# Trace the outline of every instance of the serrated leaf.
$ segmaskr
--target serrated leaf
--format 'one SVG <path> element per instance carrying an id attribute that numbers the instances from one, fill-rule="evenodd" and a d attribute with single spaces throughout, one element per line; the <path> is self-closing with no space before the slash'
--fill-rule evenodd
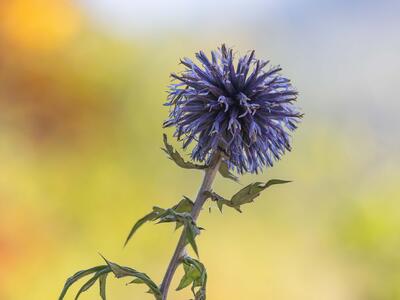
<path id="1" fill-rule="evenodd" d="M 211 198 L 211 200 L 216 202 L 219 209 L 222 214 L 223 210 L 223 206 L 225 205 L 229 207 L 233 208 L 240 212 L 241 212 L 240 207 L 233 205 L 232 201 L 230 200 L 228 200 L 217 194 L 213 192 L 205 192 L 205 195 L 209 198 Z"/>
<path id="2" fill-rule="evenodd" d="M 106 274 L 102 274 L 99 278 L 99 283 L 100 295 L 102 299 L 102 300 L 106 300 L 106 282 L 108 274 L 108 273 Z"/>
<path id="3" fill-rule="evenodd" d="M 172 208 L 173 210 L 179 213 L 185 213 L 183 212 L 189 213 L 192 211 L 194 204 L 192 200 L 185 196 L 184 195 L 184 199 L 181 200 L 177 205 Z M 175 229 L 177 229 L 184 225 L 183 224 L 179 222 L 176 222 L 176 224 Z"/>
<path id="4" fill-rule="evenodd" d="M 175 211 L 179 213 L 188 212 L 188 213 L 192 211 L 194 204 L 192 200 L 185 196 L 184 197 L 178 204 L 171 208 Z"/>
<path id="5" fill-rule="evenodd" d="M 124 246 L 126 246 L 129 241 L 135 233 L 141 226 L 147 222 L 154 220 L 158 215 L 159 213 L 156 211 L 154 211 L 146 215 L 137 221 L 132 228 L 125 242 Z"/>
<path id="6" fill-rule="evenodd" d="M 80 288 L 75 298 L 75 300 L 79 300 L 78 299 L 81 294 L 82 293 L 86 291 L 95 284 L 95 283 L 102 275 L 106 274 L 111 271 L 109 270 L 111 269 L 107 268 L 100 271 L 99 271 Z"/>
<path id="7" fill-rule="evenodd" d="M 280 184 L 289 183 L 290 181 L 276 179 L 272 179 L 265 183 L 259 182 L 252 183 L 248 185 L 240 190 L 235 194 L 234 194 L 230 200 L 226 199 L 219 195 L 213 192 L 209 191 L 205 192 L 206 197 L 211 198 L 211 200 L 216 202 L 219 209 L 222 213 L 223 206 L 225 205 L 233 208 L 242 213 L 241 206 L 242 205 L 253 202 L 255 198 L 259 196 L 262 191 L 273 185 Z"/>
<path id="8" fill-rule="evenodd" d="M 203 264 L 197 260 L 187 256 L 182 259 L 182 263 L 184 270 L 184 275 L 181 280 L 177 289 L 175 290 L 180 290 L 187 287 L 191 284 L 192 285 L 191 290 L 196 299 L 205 299 L 205 295 L 207 280 L 207 273 Z"/>
<path id="9" fill-rule="evenodd" d="M 277 184 L 282 184 L 290 182 L 291 181 L 280 180 L 276 179 L 272 179 L 267 182 L 268 183 L 257 182 L 250 184 L 242 189 L 234 195 L 231 199 L 232 204 L 236 207 L 248 203 L 253 202 L 255 198 L 259 196 L 262 191 L 271 186 Z"/>
<path id="10" fill-rule="evenodd" d="M 221 213 L 223 212 L 223 208 L 224 202 L 223 200 L 217 200 L 217 205 Z"/>
<path id="11" fill-rule="evenodd" d="M 145 283 L 142 279 L 138 278 L 136 278 L 129 283 L 132 284 L 134 283 L 137 284 L 144 284 Z"/>
<path id="12" fill-rule="evenodd" d="M 68 290 L 75 282 L 84 277 L 93 273 L 95 273 L 102 270 L 103 269 L 107 268 L 106 264 L 101 266 L 98 266 L 85 270 L 80 271 L 76 273 L 72 276 L 68 278 L 59 297 L 59 300 L 65 299 L 64 298 Z"/>
<path id="13" fill-rule="evenodd" d="M 184 197 L 179 203 L 175 205 L 170 209 L 165 209 L 155 206 L 153 207 L 153 211 L 143 217 L 135 223 L 130 232 L 125 242 L 124 246 L 126 246 L 129 241 L 139 228 L 147 222 L 154 221 L 162 219 L 159 223 L 169 222 L 173 222 L 175 220 L 166 220 L 169 219 L 164 216 L 171 215 L 171 210 L 180 213 L 188 213 L 192 210 L 194 203 L 188 197 L 184 196 Z M 178 222 L 176 224 L 176 228 L 182 227 L 182 223 Z"/>
<path id="14" fill-rule="evenodd" d="M 178 291 L 183 289 L 190 285 L 193 281 L 193 280 L 189 275 L 188 277 L 185 273 L 185 276 L 183 276 L 176 290 Z"/>
<path id="15" fill-rule="evenodd" d="M 229 171 L 229 167 L 227 162 L 226 161 L 222 161 L 219 168 L 219 173 L 224 177 L 232 180 L 236 182 L 240 181 L 239 180 L 239 178 L 233 174 L 233 173 Z"/>
<path id="16" fill-rule="evenodd" d="M 262 190 L 266 188 L 262 182 L 257 182 L 250 184 L 242 189 L 232 196 L 231 201 L 234 206 L 239 206 L 248 203 L 253 202 L 254 199 L 259 195 Z"/>
<path id="17" fill-rule="evenodd" d="M 132 277 L 140 279 L 151 291 L 151 293 L 155 296 L 156 300 L 160 300 L 161 298 L 161 293 L 158 286 L 153 282 L 147 274 L 138 271 L 129 267 L 127 267 L 121 266 L 108 260 L 103 257 L 107 264 L 111 269 L 111 270 L 117 278 L 128 277 Z"/>
<path id="18" fill-rule="evenodd" d="M 196 254 L 198 256 L 199 256 L 198 249 L 195 239 L 195 238 L 199 233 L 200 232 L 196 232 L 197 227 L 194 226 L 196 225 L 190 224 L 185 225 L 185 232 L 186 238 L 188 242 L 189 243 Z"/>
<path id="19" fill-rule="evenodd" d="M 206 167 L 207 166 L 195 164 L 191 162 L 185 161 L 179 153 L 168 143 L 166 134 L 163 134 L 163 139 L 165 147 L 161 149 L 166 152 L 169 158 L 172 160 L 179 166 L 186 169 L 205 169 Z"/>
<path id="20" fill-rule="evenodd" d="M 281 184 L 290 183 L 291 181 L 276 179 L 272 179 L 270 180 L 265 184 L 265 188 L 267 188 L 273 185 Z"/>
<path id="21" fill-rule="evenodd" d="M 162 223 L 174 222 L 184 225 L 184 232 L 186 239 L 187 243 L 189 243 L 195 252 L 198 257 L 198 249 L 195 241 L 195 237 L 200 233 L 201 228 L 197 226 L 192 217 L 190 213 L 186 212 L 180 213 L 176 212 L 172 209 L 168 209 L 163 214 L 159 216 L 159 220 L 157 224 Z"/>

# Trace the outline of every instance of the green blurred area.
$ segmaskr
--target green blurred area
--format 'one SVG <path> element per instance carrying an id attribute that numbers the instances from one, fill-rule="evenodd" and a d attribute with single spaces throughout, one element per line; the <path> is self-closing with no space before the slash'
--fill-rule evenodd
<path id="1" fill-rule="evenodd" d="M 1 4 L 0 93 L 0 221 L 0 300 L 37 300 L 56 299 L 66 278 L 78 270 L 102 263 L 99 252 L 111 260 L 147 272 L 155 281 L 160 281 L 178 238 L 171 225 L 145 225 L 124 250 L 123 243 L 133 223 L 149 211 L 153 205 L 168 207 L 179 201 L 183 195 L 194 198 L 202 176 L 202 172 L 179 169 L 162 153 L 162 123 L 169 111 L 163 106 L 170 72 L 179 70 L 177 59 L 202 47 L 209 49 L 216 45 L 210 43 L 197 44 L 178 36 L 156 40 L 128 41 L 95 29 L 71 6 L 62 1 L 44 1 L 36 12 L 23 0 L 10 4 Z M 294 150 L 273 168 L 258 176 L 244 176 L 241 184 L 274 178 L 294 180 L 291 184 L 270 188 L 241 214 L 226 209 L 223 215 L 211 204 L 207 204 L 198 224 L 206 229 L 199 238 L 200 255 L 209 272 L 209 299 L 262 299 L 387 300 L 400 299 L 400 193 L 396 184 L 400 178 L 399 155 L 381 158 L 378 144 L 373 135 L 336 127 L 307 111 L 312 98 L 304 108 L 306 118 L 292 141 Z M 124 280 L 110 280 L 109 299 L 152 299 L 141 286 L 125 286 Z M 235 193 L 240 185 L 218 178 L 214 189 L 226 196 Z M 99 299 L 98 292 L 94 289 L 84 294 L 81 299 Z M 189 299 L 188 291 L 173 293 L 171 299 Z"/>

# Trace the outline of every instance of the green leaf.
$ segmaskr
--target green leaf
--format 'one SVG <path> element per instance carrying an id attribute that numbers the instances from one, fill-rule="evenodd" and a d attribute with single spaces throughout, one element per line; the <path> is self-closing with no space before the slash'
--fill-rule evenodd
<path id="1" fill-rule="evenodd" d="M 180 290 L 187 287 L 192 284 L 191 290 L 196 299 L 205 299 L 206 286 L 207 282 L 207 273 L 205 268 L 203 264 L 199 261 L 187 256 L 182 259 L 182 263 L 184 270 L 184 275 L 181 280 L 176 290 Z"/>
<path id="2" fill-rule="evenodd" d="M 134 226 L 129 235 L 125 244 L 129 241 L 132 236 L 141 225 L 148 221 L 154 221 L 158 220 L 157 224 L 163 223 L 176 222 L 176 229 L 184 225 L 184 232 L 186 237 L 187 243 L 189 243 L 195 252 L 198 257 L 198 249 L 195 241 L 195 237 L 200 233 L 201 228 L 197 227 L 190 213 L 194 204 L 189 198 L 185 197 L 178 204 L 169 209 L 164 210 L 164 209 L 156 207 L 153 208 L 153 212 L 148 214 L 137 222 Z"/>
<path id="3" fill-rule="evenodd" d="M 270 180 L 265 184 L 265 188 L 267 188 L 273 185 L 281 184 L 290 183 L 291 181 L 276 179 L 272 179 Z"/>
<path id="4" fill-rule="evenodd" d="M 141 226 L 147 222 L 155 221 L 167 215 L 171 215 L 170 211 L 172 210 L 178 213 L 188 213 L 192 210 L 194 203 L 188 197 L 184 196 L 184 197 L 178 204 L 174 205 L 171 209 L 167 210 L 156 206 L 153 207 L 153 211 L 143 217 L 135 223 L 130 232 L 125 242 L 125 247 L 132 237 Z M 176 222 L 176 228 L 182 227 L 182 223 Z M 161 223 L 166 222 L 164 219 Z M 173 222 L 173 220 L 168 222 Z"/>
<path id="5" fill-rule="evenodd" d="M 231 200 L 232 204 L 236 207 L 248 203 L 253 202 L 255 198 L 259 196 L 262 191 L 271 186 L 277 184 L 282 184 L 290 182 L 291 181 L 280 180 L 276 179 L 272 179 L 267 182 L 268 183 L 257 182 L 250 184 L 242 189 L 234 195 L 232 196 Z"/>
<path id="6" fill-rule="evenodd" d="M 200 231 L 195 224 L 189 223 L 187 224 L 185 224 L 185 233 L 187 241 L 190 244 L 197 256 L 199 256 L 198 249 L 195 239 L 196 237 L 200 232 Z"/>
<path id="7" fill-rule="evenodd" d="M 103 274 L 99 277 L 99 281 L 100 295 L 102 299 L 102 300 L 106 300 L 106 282 L 108 274 L 107 272 L 107 274 Z"/>
<path id="8" fill-rule="evenodd" d="M 253 202 L 253 201 L 256 197 L 260 195 L 260 192 L 266 188 L 264 184 L 261 182 L 257 182 L 250 184 L 242 189 L 232 196 L 231 201 L 234 206 L 239 206 L 248 203 Z"/>
<path id="9" fill-rule="evenodd" d="M 75 300 L 79 300 L 78 299 L 81 294 L 82 293 L 86 291 L 91 287 L 92 287 L 97 280 L 98 279 L 103 275 L 104 275 L 111 271 L 110 270 L 109 268 L 106 268 L 102 270 L 95 273 L 95 275 L 84 284 L 80 289 L 77 294 L 75 298 Z"/>
<path id="10" fill-rule="evenodd" d="M 108 268 L 108 266 L 104 265 L 100 266 L 98 266 L 85 270 L 80 271 L 76 273 L 72 276 L 68 278 L 59 297 L 59 300 L 65 299 L 64 298 L 68 290 L 75 282 L 84 277 L 93 273 L 95 273 L 104 269 Z"/>
<path id="11" fill-rule="evenodd" d="M 137 221 L 132 228 L 125 242 L 124 246 L 126 246 L 129 241 L 135 233 L 141 226 L 147 222 L 152 221 L 157 218 L 157 217 L 159 214 L 158 212 L 154 210 L 154 211 L 146 215 Z"/>
<path id="12" fill-rule="evenodd" d="M 191 162 L 185 161 L 179 153 L 169 144 L 168 143 L 166 134 L 163 134 L 163 139 L 165 147 L 161 149 L 166 152 L 169 158 L 172 160 L 179 166 L 186 169 L 204 169 L 208 166 L 200 165 L 198 165 Z"/>
<path id="13" fill-rule="evenodd" d="M 190 285 L 193 281 L 193 278 L 186 273 L 182 278 L 176 290 L 178 291 L 185 288 Z"/>
<path id="14" fill-rule="evenodd" d="M 209 198 L 211 198 L 211 200 L 216 202 L 219 209 L 222 214 L 223 210 L 223 206 L 225 205 L 229 207 L 233 208 L 239 212 L 242 212 L 240 208 L 240 206 L 235 206 L 232 202 L 231 200 L 228 200 L 217 194 L 213 192 L 205 192 L 205 195 Z"/>
<path id="15" fill-rule="evenodd" d="M 186 239 L 187 243 L 189 243 L 195 252 L 198 257 L 198 249 L 195 240 L 196 236 L 200 234 L 201 228 L 197 226 L 189 212 L 185 212 L 179 213 L 171 209 L 167 209 L 164 213 L 159 216 L 157 224 L 162 223 L 176 222 L 176 223 L 184 226 L 184 232 Z"/>
<path id="16" fill-rule="evenodd" d="M 217 205 L 222 213 L 223 206 L 225 205 L 233 208 L 242 213 L 241 206 L 242 205 L 253 202 L 255 198 L 259 196 L 262 191 L 273 185 L 288 183 L 291 181 L 289 181 L 276 179 L 272 179 L 265 183 L 259 182 L 252 183 L 248 185 L 240 190 L 235 194 L 234 194 L 230 200 L 226 199 L 219 195 L 213 192 L 209 191 L 205 192 L 206 197 L 211 198 L 211 200 L 217 202 Z"/>
<path id="17" fill-rule="evenodd" d="M 155 296 L 156 300 L 160 300 L 161 298 L 161 293 L 157 285 L 151 280 L 149 276 L 136 270 L 129 267 L 125 267 L 109 261 L 103 257 L 107 264 L 111 269 L 111 270 L 117 278 L 128 277 L 133 277 L 138 279 L 142 282 L 147 285 L 153 295 Z M 133 283 L 137 283 L 135 282 L 130 282 Z"/>
<path id="18" fill-rule="evenodd" d="M 144 284 L 145 283 L 142 279 L 138 278 L 133 279 L 130 283 L 131 284 L 135 283 L 136 284 Z"/>
<path id="19" fill-rule="evenodd" d="M 222 161 L 219 168 L 219 173 L 224 177 L 233 180 L 233 181 L 238 182 L 239 180 L 239 178 L 229 171 L 229 168 L 227 163 L 224 159 L 224 161 Z"/>
<path id="20" fill-rule="evenodd" d="M 181 200 L 178 204 L 171 208 L 175 211 L 179 213 L 187 212 L 189 213 L 192 211 L 194 204 L 192 200 L 185 196 L 184 195 L 184 199 Z"/>

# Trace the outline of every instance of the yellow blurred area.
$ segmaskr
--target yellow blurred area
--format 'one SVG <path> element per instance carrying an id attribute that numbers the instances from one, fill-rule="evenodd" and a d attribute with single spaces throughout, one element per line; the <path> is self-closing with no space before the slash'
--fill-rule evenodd
<path id="1" fill-rule="evenodd" d="M 185 195 L 194 199 L 203 173 L 178 168 L 162 153 L 162 123 L 169 111 L 163 106 L 170 72 L 179 71 L 178 59 L 197 50 L 215 48 L 214 38 L 193 40 L 181 33 L 171 33 L 165 38 L 150 36 L 125 39 L 94 27 L 72 1 L 36 1 L 14 0 L 0 3 L 0 117 L 0 300 L 49 300 L 57 298 L 66 279 L 77 271 L 103 263 L 99 253 L 111 260 L 147 273 L 156 281 L 160 282 L 179 235 L 170 225 L 145 224 L 125 249 L 123 243 L 133 223 L 155 206 L 170 207 Z M 257 176 L 245 175 L 240 184 L 277 178 L 293 180 L 291 184 L 270 188 L 241 214 L 226 208 L 222 215 L 212 203 L 207 204 L 199 220 L 199 225 L 205 228 L 198 240 L 201 261 L 206 265 L 209 273 L 208 299 L 334 300 L 400 300 L 400 193 L 396 185 L 400 177 L 400 155 L 382 156 L 382 147 L 371 131 L 343 128 L 318 117 L 312 105 L 320 100 L 298 71 L 299 104 L 306 113 L 305 120 L 294 135 L 293 148 L 275 167 Z M 126 281 L 109 278 L 108 299 L 153 299 L 141 285 L 125 285 Z M 242 186 L 218 177 L 214 189 L 229 197 Z M 172 288 L 170 300 L 190 299 L 190 289 L 177 293 Z M 100 299 L 96 286 L 82 295 L 82 299 Z M 73 299 L 79 287 L 75 286 L 65 299 Z M 176 288 L 182 273 L 180 269 L 173 283 Z M 245 51 L 248 47 L 238 43 L 238 49 Z"/>
<path id="2" fill-rule="evenodd" d="M 0 4 L 0 22 L 1 34 L 11 43 L 19 47 L 22 47 L 32 51 L 39 51 L 55 49 L 63 45 L 73 37 L 78 32 L 81 22 L 79 14 L 73 5 L 70 1 L 34 0 L 35 1 L 17 0 L 5 1 Z"/>

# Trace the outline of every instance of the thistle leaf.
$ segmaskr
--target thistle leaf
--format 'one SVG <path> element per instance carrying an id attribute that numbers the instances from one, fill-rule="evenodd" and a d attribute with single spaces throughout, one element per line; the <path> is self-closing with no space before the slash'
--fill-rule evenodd
<path id="1" fill-rule="evenodd" d="M 259 196 L 262 191 L 271 186 L 277 184 L 282 184 L 290 182 L 290 181 L 281 180 L 277 179 L 273 179 L 266 182 L 268 183 L 257 182 L 250 184 L 242 189 L 234 195 L 232 196 L 231 201 L 232 203 L 235 207 L 240 206 L 247 203 L 253 202 L 255 198 Z"/>
<path id="2" fill-rule="evenodd" d="M 133 283 L 143 283 L 147 285 L 147 286 L 150 290 L 149 292 L 155 296 L 156 300 L 160 300 L 161 298 L 161 293 L 158 286 L 153 282 L 149 276 L 144 273 L 138 271 L 129 267 L 127 267 L 121 266 L 108 260 L 103 257 L 107 264 L 110 268 L 116 278 L 129 277 L 133 277 L 140 280 L 140 282 L 134 280 L 130 282 Z"/>
<path id="3" fill-rule="evenodd" d="M 139 278 L 137 278 L 133 279 L 130 283 L 129 281 L 129 284 L 134 284 L 132 283 L 139 284 L 144 284 L 144 281 L 143 280 Z"/>
<path id="4" fill-rule="evenodd" d="M 229 171 L 229 169 L 228 165 L 226 161 L 222 161 L 219 168 L 219 173 L 224 177 L 232 180 L 236 182 L 240 181 L 239 180 L 239 178 Z"/>
<path id="5" fill-rule="evenodd" d="M 200 233 L 200 231 L 195 224 L 189 223 L 190 224 L 185 224 L 185 233 L 187 241 L 191 246 L 195 253 L 196 253 L 197 257 L 199 257 L 198 248 L 195 240 L 196 236 Z"/>
<path id="6" fill-rule="evenodd" d="M 273 179 L 269 180 L 265 185 L 265 188 L 267 188 L 273 185 L 282 184 L 289 183 L 293 181 L 282 180 L 278 179 Z"/>
<path id="7" fill-rule="evenodd" d="M 186 239 L 187 243 L 189 243 L 195 252 L 198 257 L 198 249 L 197 245 L 195 241 L 196 236 L 200 234 L 201 228 L 197 226 L 189 212 L 185 212 L 179 213 L 172 209 L 168 209 L 158 217 L 159 220 L 157 224 L 161 223 L 176 222 L 177 225 L 184 226 L 184 232 Z"/>
<path id="8" fill-rule="evenodd" d="M 102 270 L 95 273 L 95 275 L 84 284 L 80 289 L 77 294 L 75 298 L 75 300 L 79 300 L 78 299 L 81 294 L 82 293 L 86 291 L 95 284 L 96 281 L 102 276 L 107 274 L 111 270 L 108 268 L 106 268 Z"/>
<path id="9" fill-rule="evenodd" d="M 107 272 L 107 274 L 103 274 L 99 277 L 99 281 L 100 295 L 102 299 L 102 300 L 106 300 L 106 282 L 108 274 Z"/>
<path id="10" fill-rule="evenodd" d="M 191 289 L 196 300 L 205 299 L 205 295 L 207 280 L 207 273 L 205 268 L 203 264 L 199 261 L 187 256 L 182 259 L 182 263 L 184 271 L 184 274 L 176 290 L 178 291 L 187 287 L 192 284 Z M 199 289 L 196 291 L 197 287 Z"/>
<path id="11" fill-rule="evenodd" d="M 173 148 L 173 146 L 168 143 L 166 134 L 163 134 L 163 139 L 165 147 L 161 149 L 167 154 L 169 158 L 175 162 L 179 167 L 187 169 L 205 169 L 206 167 L 205 165 L 201 165 L 195 164 L 191 162 L 185 161 L 181 155 Z"/>
<path id="12" fill-rule="evenodd" d="M 68 278 L 59 297 L 59 300 L 63 300 L 68 290 L 75 282 L 84 277 L 93 273 L 95 273 L 108 268 L 108 266 L 106 265 L 101 265 L 103 266 L 98 266 L 85 270 L 80 271 L 76 273 L 72 276 Z"/>
<path id="13" fill-rule="evenodd" d="M 129 241 L 135 233 L 141 226 L 147 222 L 152 221 L 160 214 L 156 211 L 154 211 L 146 215 L 137 221 L 132 228 L 125 242 L 124 246 L 126 246 Z"/>
<path id="14" fill-rule="evenodd" d="M 192 211 L 194 204 L 192 200 L 185 196 L 184 195 L 184 199 L 181 200 L 178 204 L 171 208 L 175 211 L 179 213 L 181 213 L 185 212 L 189 213 Z"/>
<path id="15" fill-rule="evenodd" d="M 243 188 L 233 195 L 231 199 L 229 200 L 213 192 L 209 191 L 205 192 L 206 197 L 211 198 L 211 200 L 217 202 L 217 205 L 222 214 L 223 205 L 236 209 L 239 212 L 241 212 L 241 205 L 253 202 L 255 198 L 259 196 L 262 191 L 273 185 L 287 183 L 291 181 L 289 181 L 276 179 L 272 179 L 265 183 L 259 182 L 252 183 Z"/>
<path id="16" fill-rule="evenodd" d="M 192 210 L 194 203 L 188 197 L 184 196 L 184 197 L 179 203 L 175 205 L 170 209 L 165 209 L 155 206 L 153 207 L 153 211 L 149 213 L 137 221 L 132 228 L 125 242 L 125 247 L 132 237 L 141 226 L 147 222 L 159 220 L 167 215 L 171 215 L 167 212 L 172 210 L 178 213 L 188 213 Z M 176 228 L 182 227 L 182 223 L 176 222 Z M 158 223 L 167 222 L 167 220 L 163 220 Z M 169 222 L 175 221 L 173 220 Z"/>
<path id="17" fill-rule="evenodd" d="M 211 200 L 216 202 L 219 209 L 222 214 L 223 210 L 223 206 L 225 205 L 234 209 L 241 213 L 242 211 L 241 212 L 240 206 L 235 206 L 232 202 L 231 200 L 228 200 L 217 194 L 213 192 L 205 192 L 205 195 L 209 198 L 211 198 Z"/>
<path id="18" fill-rule="evenodd" d="M 194 204 L 192 200 L 185 196 L 184 195 L 184 199 L 183 199 L 176 205 L 172 208 L 175 211 L 179 213 L 185 213 L 183 212 L 189 213 L 192 211 Z M 175 229 L 177 229 L 184 225 L 183 224 L 179 222 L 176 222 L 176 226 Z"/>
<path id="19" fill-rule="evenodd" d="M 183 289 L 190 285 L 193 281 L 193 278 L 186 273 L 182 278 L 176 290 L 178 291 Z"/>
<path id="20" fill-rule="evenodd" d="M 184 231 L 186 238 L 187 243 L 189 243 L 195 252 L 198 257 L 198 249 L 197 245 L 195 241 L 196 236 L 199 235 L 202 228 L 198 227 L 194 221 L 190 213 L 194 204 L 189 198 L 185 197 L 178 204 L 166 210 L 158 207 L 154 207 L 152 212 L 147 215 L 138 221 L 134 226 L 129 235 L 125 244 L 129 241 L 132 236 L 141 225 L 148 221 L 158 221 L 157 224 L 175 222 L 177 228 L 184 226 Z"/>

